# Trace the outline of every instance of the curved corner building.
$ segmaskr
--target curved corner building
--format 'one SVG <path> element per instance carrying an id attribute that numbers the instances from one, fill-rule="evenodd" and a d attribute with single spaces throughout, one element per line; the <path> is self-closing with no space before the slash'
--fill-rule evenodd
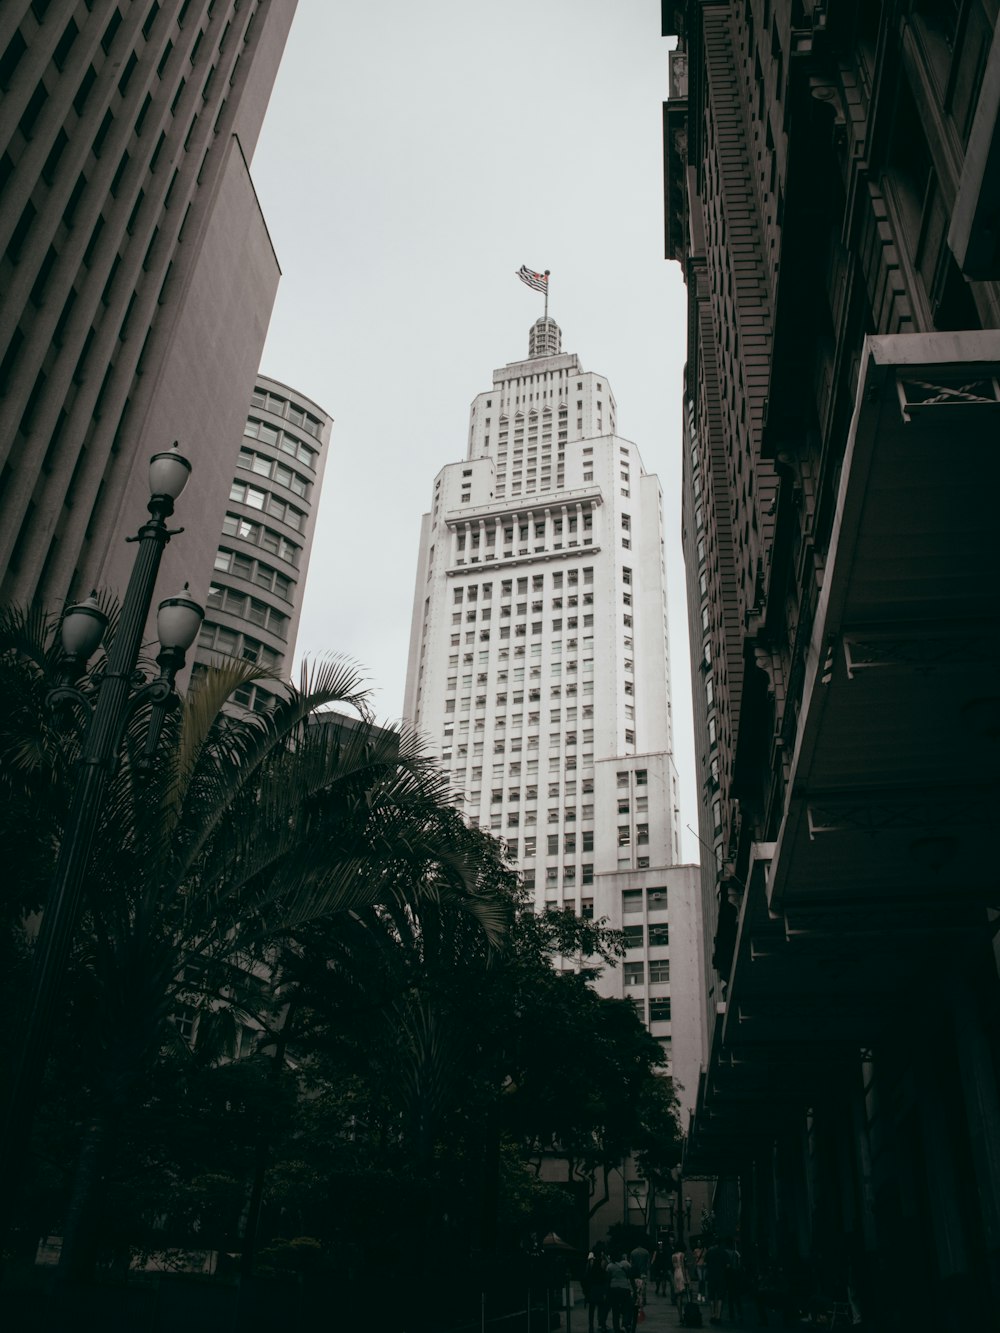
<path id="1" fill-rule="evenodd" d="M 286 673 L 293 656 L 314 529 L 316 505 L 324 471 L 332 423 L 331 417 L 310 399 L 278 381 L 257 376 L 222 527 L 196 659 L 205 663 L 218 654 L 238 657 Z M 261 684 L 243 689 L 236 696 L 245 706 L 261 708 L 268 703 L 272 692 Z"/>

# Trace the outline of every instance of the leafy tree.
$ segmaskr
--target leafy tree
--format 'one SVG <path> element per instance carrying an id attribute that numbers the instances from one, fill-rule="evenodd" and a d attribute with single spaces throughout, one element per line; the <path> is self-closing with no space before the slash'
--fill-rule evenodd
<path id="1" fill-rule="evenodd" d="M 628 1003 L 600 998 L 590 985 L 595 969 L 621 952 L 621 936 L 566 913 L 536 914 L 488 835 L 470 829 L 465 836 L 491 850 L 480 859 L 484 872 L 509 903 L 513 919 L 498 948 L 490 945 L 451 902 L 420 902 L 404 910 L 378 909 L 353 914 L 349 929 L 323 937 L 321 923 L 287 966 L 302 987 L 303 1007 L 293 1051 L 309 1093 L 300 1107 L 302 1129 L 276 1157 L 268 1187 L 272 1209 L 293 1211 L 308 1197 L 301 1225 L 324 1226 L 311 1210 L 322 1202 L 330 1240 L 341 1246 L 350 1239 L 379 1254 L 409 1255 L 418 1267 L 424 1250 L 460 1253 L 517 1245 L 530 1230 L 572 1226 L 568 1197 L 589 1190 L 645 1138 L 641 1107 L 654 1107 L 653 1085 L 669 1088 L 653 1072 L 662 1054 Z M 540 1178 L 542 1161 L 562 1158 L 566 1183 L 558 1188 Z M 672 1102 L 661 1100 L 664 1139 L 677 1141 Z M 583 958 L 594 960 L 595 968 L 568 965 Z"/>

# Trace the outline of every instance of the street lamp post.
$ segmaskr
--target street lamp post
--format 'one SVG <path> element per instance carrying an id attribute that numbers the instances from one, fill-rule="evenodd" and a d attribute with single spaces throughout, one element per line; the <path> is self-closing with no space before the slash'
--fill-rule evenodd
<path id="1" fill-rule="evenodd" d="M 160 604 L 157 626 L 161 641 L 160 676 L 148 683 L 135 672 L 163 550 L 171 537 L 184 529 L 169 529 L 166 523 L 192 469 L 175 445 L 171 450 L 156 454 L 150 461 L 150 517 L 131 540 L 139 546 L 104 674 L 92 700 L 73 684 L 100 644 L 107 622 L 94 597 L 64 612 L 62 638 L 70 678 L 48 695 L 50 707 L 70 703 L 89 714 L 75 784 L 53 879 L 36 943 L 30 995 L 19 1060 L 9 1092 L 5 1131 L 0 1148 L 4 1161 L 3 1179 L 8 1204 L 23 1158 L 48 1057 L 62 986 L 107 783 L 115 769 L 127 721 L 142 703 L 152 703 L 149 730 L 139 767 L 151 764 L 166 712 L 175 699 L 174 680 L 200 627 L 204 610 L 185 592 Z"/>

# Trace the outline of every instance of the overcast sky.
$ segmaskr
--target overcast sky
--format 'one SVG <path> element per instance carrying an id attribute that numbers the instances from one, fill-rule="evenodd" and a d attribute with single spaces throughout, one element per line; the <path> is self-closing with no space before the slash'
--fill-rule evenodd
<path id="1" fill-rule="evenodd" d="M 520 265 L 551 270 L 550 313 L 563 329 L 563 348 L 609 380 L 617 401 L 619 434 L 637 442 L 647 471 L 658 473 L 664 493 L 675 732 L 682 787 L 682 825 L 696 825 L 683 568 L 679 537 L 681 384 L 687 318 L 680 266 L 664 260 L 661 107 L 667 93 L 667 41 L 661 37 L 659 0 L 507 0 L 502 6 L 475 0 L 382 0 L 378 3 L 300 0 L 253 164 L 254 179 L 283 272 L 261 369 L 312 397 L 335 418 L 299 637 L 300 654 L 336 649 L 358 660 L 370 677 L 380 718 L 401 715 L 420 521 L 440 467 L 465 456 L 470 400 L 491 384 L 492 369 L 527 355 L 528 328 L 542 311 L 542 299 L 514 277 Z M 697 840 L 684 828 L 684 858 L 698 859 Z"/>

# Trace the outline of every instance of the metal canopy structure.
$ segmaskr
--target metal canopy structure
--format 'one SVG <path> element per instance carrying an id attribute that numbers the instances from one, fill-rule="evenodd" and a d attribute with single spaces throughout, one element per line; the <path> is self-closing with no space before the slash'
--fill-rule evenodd
<path id="1" fill-rule="evenodd" d="M 919 1012 L 919 978 L 985 924 L 984 906 L 1000 905 L 997 863 L 981 834 L 995 823 L 1000 705 L 1000 587 L 996 516 L 1000 460 L 1000 331 L 868 337 L 841 475 L 834 528 L 813 627 L 778 840 L 755 846 L 740 904 L 737 940 L 725 1003 L 720 1008 L 684 1165 L 691 1172 L 738 1170 L 761 1137 L 774 1138 L 786 1113 L 809 1107 L 841 1063 L 892 1031 L 902 1011 Z"/>

